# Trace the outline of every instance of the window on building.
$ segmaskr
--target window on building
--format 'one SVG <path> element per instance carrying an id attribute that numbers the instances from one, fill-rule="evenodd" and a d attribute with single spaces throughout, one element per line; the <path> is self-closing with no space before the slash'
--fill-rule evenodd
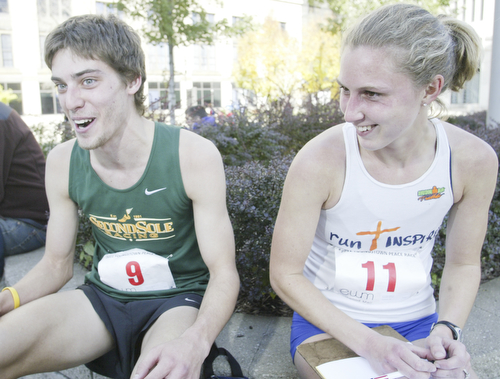
<path id="1" fill-rule="evenodd" d="M 11 35 L 9 34 L 1 34 L 0 39 L 1 48 L 2 52 L 2 66 L 5 67 L 13 67 L 13 57 L 12 48 Z"/>
<path id="2" fill-rule="evenodd" d="M 283 22 L 278 23 L 280 24 L 280 28 L 284 31 L 286 31 L 286 24 L 287 23 Z"/>
<path id="3" fill-rule="evenodd" d="M 9 13 L 8 2 L 8 0 L 0 0 L 0 13 Z"/>
<path id="4" fill-rule="evenodd" d="M 202 105 L 206 107 L 221 107 L 221 89 L 220 82 L 194 82 L 190 106 L 195 105 Z"/>
<path id="5" fill-rule="evenodd" d="M 201 21 L 201 17 L 199 13 L 193 12 L 192 15 L 192 19 L 194 24 L 195 24 Z M 206 13 L 205 15 L 206 21 L 207 21 L 212 24 L 215 22 L 215 16 L 214 14 Z"/>
<path id="6" fill-rule="evenodd" d="M 17 99 L 16 100 L 12 100 L 9 104 L 9 106 L 16 110 L 18 114 L 22 115 L 23 114 L 22 93 L 21 88 L 21 84 L 19 83 L 12 83 L 0 82 L 0 84 L 4 90 L 11 90 L 13 94 L 17 95 Z"/>
<path id="7" fill-rule="evenodd" d="M 44 35 L 40 35 L 39 38 L 40 56 L 40 68 L 47 68 L 47 66 L 45 62 L 45 58 L 44 53 L 46 36 Z"/>
<path id="8" fill-rule="evenodd" d="M 471 80 L 466 83 L 463 89 L 458 92 L 452 92 L 451 97 L 451 104 L 474 104 L 479 102 L 479 89 L 480 75 L 478 72 Z"/>
<path id="9" fill-rule="evenodd" d="M 253 104 L 255 104 L 257 100 L 257 97 L 253 91 L 236 87 L 234 83 L 232 85 L 232 102 L 233 106 L 238 107 L 244 107 Z"/>
<path id="10" fill-rule="evenodd" d="M 162 82 L 148 82 L 148 95 L 150 107 L 151 110 L 156 110 L 160 109 L 163 110 L 167 110 L 169 105 L 168 96 L 168 83 Z M 175 81 L 175 90 L 176 104 L 175 108 L 179 109 L 181 105 L 180 92 L 180 83 Z"/>
<path id="11" fill-rule="evenodd" d="M 237 62 L 238 58 L 238 38 L 233 38 L 233 50 L 232 48 L 233 54 L 233 62 Z M 241 18 L 239 17 L 233 16 L 232 19 L 232 25 L 234 26 L 237 24 L 241 21 Z"/>
<path id="12" fill-rule="evenodd" d="M 204 45 L 193 45 L 193 54 L 194 70 L 209 71 L 215 71 L 216 67 L 216 57 L 215 46 L 211 45 Z M 193 24 L 200 22 L 201 17 L 197 12 L 192 14 Z M 206 13 L 206 20 L 211 24 L 213 24 L 215 19 L 213 14 Z"/>
<path id="13" fill-rule="evenodd" d="M 71 16 L 71 0 L 37 0 L 38 9 L 38 13 L 39 17 L 44 17 L 61 18 L 66 19 Z"/>
<path id="14" fill-rule="evenodd" d="M 124 12 L 120 10 L 119 11 L 115 5 L 114 7 L 114 3 L 104 2 L 100 1 L 96 1 L 96 13 L 98 14 L 107 15 L 112 14 L 116 16 L 122 20 L 124 16 Z"/>
<path id="15" fill-rule="evenodd" d="M 53 83 L 47 82 L 49 83 L 40 83 L 40 92 L 41 102 L 42 114 L 50 114 L 63 113 L 58 100 L 55 87 Z"/>
<path id="16" fill-rule="evenodd" d="M 160 44 L 156 45 L 150 44 L 147 49 L 148 53 L 148 72 L 164 72 L 164 71 L 168 72 L 169 70 L 168 47 L 164 44 Z"/>
<path id="17" fill-rule="evenodd" d="M 193 45 L 194 54 L 193 58 L 194 70 L 203 71 L 216 71 L 216 53 L 215 46 L 207 45 Z"/>

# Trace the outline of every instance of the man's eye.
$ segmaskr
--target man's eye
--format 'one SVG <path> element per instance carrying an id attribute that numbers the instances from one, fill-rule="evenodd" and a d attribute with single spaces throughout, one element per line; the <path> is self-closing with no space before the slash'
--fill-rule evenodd
<path id="1" fill-rule="evenodd" d="M 86 85 L 90 85 L 94 83 L 96 81 L 93 79 L 85 79 L 84 81 L 83 79 L 83 84 Z"/>
<path id="2" fill-rule="evenodd" d="M 68 87 L 64 84 L 59 84 L 61 83 L 55 85 L 57 91 L 59 92 L 63 91 Z"/>

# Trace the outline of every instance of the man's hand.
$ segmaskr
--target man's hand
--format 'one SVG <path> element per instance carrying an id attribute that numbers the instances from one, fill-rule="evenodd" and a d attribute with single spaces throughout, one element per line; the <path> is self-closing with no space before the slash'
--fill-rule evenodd
<path id="1" fill-rule="evenodd" d="M 181 337 L 157 346 L 152 349 L 139 360 L 134 371 L 133 379 L 199 379 L 202 365 L 207 355 L 194 341 L 190 341 L 186 338 Z"/>
<path id="2" fill-rule="evenodd" d="M 433 375 L 436 370 L 436 366 L 427 360 L 430 354 L 430 350 L 404 342 L 394 338 L 381 335 L 370 341 L 365 357 L 376 372 L 383 374 L 399 371 L 407 378 L 414 379 L 428 379 Z"/>
<path id="3" fill-rule="evenodd" d="M 428 359 L 433 360 L 437 370 L 432 377 L 435 378 L 464 378 L 463 369 L 470 368 L 470 355 L 467 351 L 465 346 L 460 342 L 444 336 L 436 334 L 432 334 L 425 340 L 431 354 Z"/>

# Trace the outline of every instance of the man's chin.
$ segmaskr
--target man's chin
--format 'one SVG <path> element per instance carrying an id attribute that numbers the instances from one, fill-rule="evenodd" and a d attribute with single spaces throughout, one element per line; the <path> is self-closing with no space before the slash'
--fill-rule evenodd
<path id="1" fill-rule="evenodd" d="M 104 141 L 100 139 L 99 139 L 95 141 L 90 141 L 82 138 L 78 138 L 78 135 L 77 137 L 77 141 L 80 148 L 90 151 L 90 150 L 94 150 L 104 145 Z"/>

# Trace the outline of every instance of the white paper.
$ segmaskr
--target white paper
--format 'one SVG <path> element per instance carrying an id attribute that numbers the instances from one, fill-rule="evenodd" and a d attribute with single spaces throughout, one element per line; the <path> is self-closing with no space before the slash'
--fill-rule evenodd
<path id="1" fill-rule="evenodd" d="M 362 357 L 356 357 L 352 358 L 349 358 L 328 362 L 315 367 L 325 379 L 368 379 L 375 378 L 379 376 L 371 367 L 368 361 Z"/>

